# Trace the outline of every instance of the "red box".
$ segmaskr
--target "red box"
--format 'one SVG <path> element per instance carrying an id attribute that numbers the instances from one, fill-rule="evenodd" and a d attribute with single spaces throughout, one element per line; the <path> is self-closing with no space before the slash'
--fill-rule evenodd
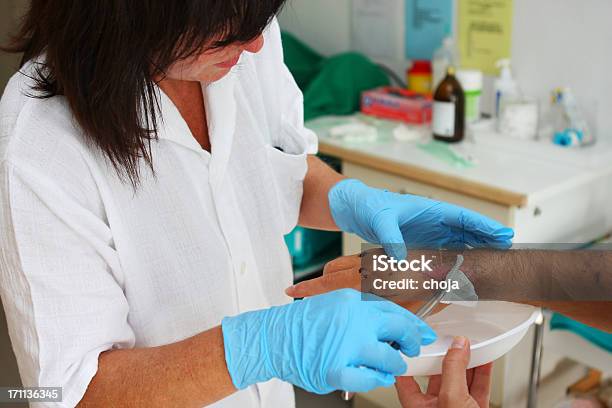
<path id="1" fill-rule="evenodd" d="M 362 92 L 361 103 L 361 112 L 365 114 L 375 116 L 381 118 L 405 122 L 411 124 L 427 124 L 431 122 L 432 116 L 432 99 L 431 95 L 425 95 L 421 94 L 401 88 L 393 87 L 384 87 Z"/>

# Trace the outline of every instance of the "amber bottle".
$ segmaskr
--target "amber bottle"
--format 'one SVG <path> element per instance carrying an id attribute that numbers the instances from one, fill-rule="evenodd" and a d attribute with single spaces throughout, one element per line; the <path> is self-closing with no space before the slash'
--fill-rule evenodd
<path id="1" fill-rule="evenodd" d="M 463 140 L 465 132 L 465 94 L 459 82 L 455 76 L 455 68 L 449 67 L 446 76 L 436 90 L 434 96 L 432 125 L 433 135 L 436 140 L 452 143 L 456 143 Z"/>

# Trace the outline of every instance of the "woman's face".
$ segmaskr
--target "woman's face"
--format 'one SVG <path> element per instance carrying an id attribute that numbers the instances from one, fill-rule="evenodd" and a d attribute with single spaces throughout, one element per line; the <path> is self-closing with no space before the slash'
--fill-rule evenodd
<path id="1" fill-rule="evenodd" d="M 176 80 L 191 81 L 196 81 L 208 83 L 214 82 L 219 80 L 229 73 L 232 68 L 237 64 L 240 57 L 243 52 L 257 53 L 261 50 L 264 44 L 264 37 L 261 35 L 248 43 L 233 44 L 228 46 L 207 51 L 199 55 L 179 61 L 170 66 L 165 77 Z"/>

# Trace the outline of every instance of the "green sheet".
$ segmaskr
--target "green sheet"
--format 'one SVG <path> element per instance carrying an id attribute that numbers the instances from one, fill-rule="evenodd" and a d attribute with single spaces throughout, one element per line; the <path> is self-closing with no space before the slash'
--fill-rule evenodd
<path id="1" fill-rule="evenodd" d="M 363 91 L 390 84 L 388 76 L 381 68 L 366 57 L 357 53 L 345 53 L 326 58 L 320 55 L 292 35 L 285 32 L 282 36 L 283 46 L 286 64 L 304 95 L 304 112 L 305 120 L 310 120 L 325 115 L 347 115 L 359 111 L 361 95 Z"/>

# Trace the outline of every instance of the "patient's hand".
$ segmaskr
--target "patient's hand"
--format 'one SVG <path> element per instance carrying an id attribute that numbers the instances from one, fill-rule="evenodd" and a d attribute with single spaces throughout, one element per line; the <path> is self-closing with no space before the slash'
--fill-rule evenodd
<path id="1" fill-rule="evenodd" d="M 361 291 L 362 275 L 359 270 L 363 265 L 363 258 L 358 255 L 341 257 L 326 264 L 322 277 L 302 282 L 291 287 L 286 290 L 287 295 L 294 298 L 302 298 L 314 296 L 341 289 L 349 288 Z M 390 291 L 385 293 L 377 293 L 377 294 L 398 304 L 413 312 L 414 312 L 424 303 L 422 299 L 427 298 L 427 294 L 420 293 L 415 295 L 419 300 L 406 299 L 406 293 L 394 293 Z M 445 308 L 445 305 L 440 305 L 433 311 L 435 313 Z"/>
<path id="2" fill-rule="evenodd" d="M 361 290 L 361 276 L 359 270 L 361 266 L 361 259 L 358 255 L 342 257 L 332 261 L 325 265 L 322 277 L 300 283 L 291 287 L 286 290 L 287 295 L 294 298 L 301 298 L 314 296 L 341 289 L 350 288 L 357 290 Z"/>
<path id="3" fill-rule="evenodd" d="M 442 375 L 434 376 L 429 379 L 427 392 L 423 393 L 414 379 L 410 377 L 398 377 L 396 384 L 398 395 L 403 408 L 488 408 L 491 388 L 491 381 L 492 363 L 466 371 L 470 357 L 470 350 L 469 341 L 464 338 L 456 338 L 444 359 Z"/>

